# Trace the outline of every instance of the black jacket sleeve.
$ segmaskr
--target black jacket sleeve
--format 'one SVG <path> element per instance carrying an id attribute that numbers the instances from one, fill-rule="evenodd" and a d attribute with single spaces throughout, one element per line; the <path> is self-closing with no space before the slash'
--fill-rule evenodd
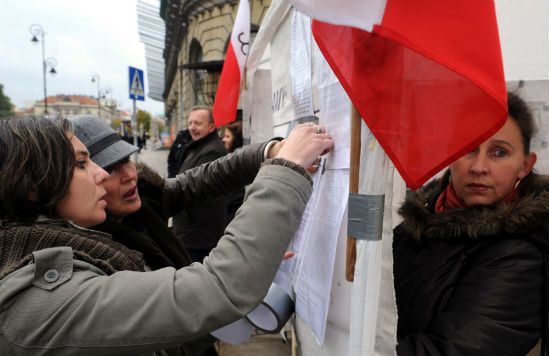
<path id="1" fill-rule="evenodd" d="M 167 179 L 163 191 L 162 200 L 166 216 L 171 216 L 186 208 L 190 207 L 202 200 L 217 198 L 238 189 L 241 189 L 252 182 L 256 175 L 260 167 L 263 160 L 263 153 L 266 143 L 261 144 L 252 144 L 242 149 L 213 161 L 205 163 L 197 167 L 178 174 L 175 178 Z"/>
<path id="2" fill-rule="evenodd" d="M 183 153 L 183 148 L 186 143 L 188 139 L 188 134 L 183 130 L 178 133 L 170 149 L 167 160 L 167 169 L 168 177 L 171 178 L 176 176 L 180 169 L 182 162 L 181 158 Z"/>

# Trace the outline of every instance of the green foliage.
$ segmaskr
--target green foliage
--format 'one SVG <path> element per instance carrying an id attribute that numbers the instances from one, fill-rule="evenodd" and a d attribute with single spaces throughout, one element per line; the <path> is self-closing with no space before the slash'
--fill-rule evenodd
<path id="1" fill-rule="evenodd" d="M 144 132 L 150 132 L 150 128 L 151 122 L 152 121 L 151 114 L 146 111 L 142 110 L 138 110 L 137 113 L 137 125 L 142 128 Z"/>
<path id="2" fill-rule="evenodd" d="M 111 127 L 116 131 L 119 132 L 121 124 L 121 119 L 117 118 L 113 118 L 115 119 L 112 119 Z"/>
<path id="3" fill-rule="evenodd" d="M 157 125 L 157 132 L 159 133 L 164 132 L 165 125 L 164 124 L 164 123 L 159 121 L 156 125 Z"/>
<path id="4" fill-rule="evenodd" d="M 3 86 L 4 85 L 0 84 L 0 117 L 4 117 L 13 116 L 15 115 L 13 111 L 13 106 L 9 97 L 3 94 Z"/>

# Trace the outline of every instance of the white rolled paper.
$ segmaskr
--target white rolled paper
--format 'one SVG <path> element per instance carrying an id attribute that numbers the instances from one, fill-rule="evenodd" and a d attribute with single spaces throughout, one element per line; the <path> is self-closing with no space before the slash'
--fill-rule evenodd
<path id="1" fill-rule="evenodd" d="M 266 296 L 260 305 L 246 316 L 250 323 L 257 329 L 267 333 L 278 333 L 285 325 L 294 311 L 294 303 L 291 298 L 281 287 L 274 283 L 272 283 Z"/>
<path id="2" fill-rule="evenodd" d="M 260 304 L 245 317 L 212 332 L 211 335 L 224 342 L 235 345 L 242 343 L 248 340 L 256 329 L 260 330 L 267 333 L 278 333 L 285 325 L 294 311 L 294 304 L 291 298 L 281 287 L 276 284 L 272 283 L 266 296 Z"/>

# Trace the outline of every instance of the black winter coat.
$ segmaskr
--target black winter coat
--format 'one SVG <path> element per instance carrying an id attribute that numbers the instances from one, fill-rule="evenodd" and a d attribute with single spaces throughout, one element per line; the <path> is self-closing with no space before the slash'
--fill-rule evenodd
<path id="1" fill-rule="evenodd" d="M 127 215 L 121 223 L 114 222 L 110 220 L 106 220 L 105 222 L 94 227 L 94 229 L 100 231 L 108 233 L 113 237 L 113 240 L 142 253 L 147 265 L 154 270 L 166 267 L 172 267 L 179 269 L 190 265 L 192 261 L 187 252 L 167 226 L 167 221 L 157 214 L 160 210 L 150 207 L 155 203 L 140 195 L 142 203 L 142 207 L 134 213 Z"/>
<path id="2" fill-rule="evenodd" d="M 202 201 L 191 208 L 182 211 L 175 215 L 173 219 L 173 228 L 176 235 L 180 242 L 187 248 L 209 250 L 216 246 L 218 241 L 222 235 L 225 227 L 227 204 L 227 199 L 224 195 L 218 198 Z M 182 163 L 178 173 L 183 172 L 207 162 L 213 161 L 227 154 L 226 150 L 216 131 L 196 141 L 191 141 L 184 147 L 185 151 Z"/>
<path id="3" fill-rule="evenodd" d="M 519 185 L 519 199 L 513 203 L 453 210 L 438 214 L 433 213 L 436 199 L 448 183 L 448 175 L 430 184 L 407 200 L 399 211 L 405 220 L 394 229 L 394 281 L 398 311 L 398 338 L 397 354 L 402 355 L 525 355 L 533 348 L 542 334 L 546 339 L 549 238 L 549 179 L 532 173 Z"/>
<path id="4" fill-rule="evenodd" d="M 110 234 L 113 240 L 122 244 L 129 248 L 142 253 L 147 266 L 154 270 L 169 267 L 179 269 L 187 266 L 192 263 L 190 256 L 167 225 L 167 218 L 161 198 L 164 181 L 158 174 L 143 164 L 138 164 L 139 175 L 138 188 L 142 204 L 141 208 L 137 211 L 124 217 L 123 221 L 119 223 L 108 219 L 104 223 L 94 226 L 92 229 Z M 206 350 L 212 346 L 215 338 L 209 334 L 168 350 L 164 350 L 165 354 L 173 356 L 205 355 Z"/>
<path id="5" fill-rule="evenodd" d="M 192 138 L 188 130 L 182 130 L 178 132 L 178 133 L 170 149 L 169 154 L 167 160 L 167 168 L 168 178 L 173 178 L 178 174 L 182 164 L 186 151 L 187 146 L 192 142 Z"/>

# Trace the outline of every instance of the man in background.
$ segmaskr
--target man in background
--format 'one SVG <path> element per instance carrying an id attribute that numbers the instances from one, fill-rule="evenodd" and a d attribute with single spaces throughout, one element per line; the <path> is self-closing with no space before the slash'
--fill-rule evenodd
<path id="1" fill-rule="evenodd" d="M 168 177 L 172 177 L 181 172 L 198 166 L 204 163 L 212 161 L 223 156 L 227 153 L 223 143 L 216 130 L 211 109 L 204 106 L 192 107 L 188 118 L 188 129 L 179 132 L 168 156 Z M 225 197 L 199 202 L 190 209 L 182 211 L 173 217 L 173 226 L 174 232 L 179 240 L 187 249 L 193 261 L 202 262 L 203 258 L 208 255 L 210 250 L 215 247 L 224 230 L 225 224 L 227 204 Z"/>

